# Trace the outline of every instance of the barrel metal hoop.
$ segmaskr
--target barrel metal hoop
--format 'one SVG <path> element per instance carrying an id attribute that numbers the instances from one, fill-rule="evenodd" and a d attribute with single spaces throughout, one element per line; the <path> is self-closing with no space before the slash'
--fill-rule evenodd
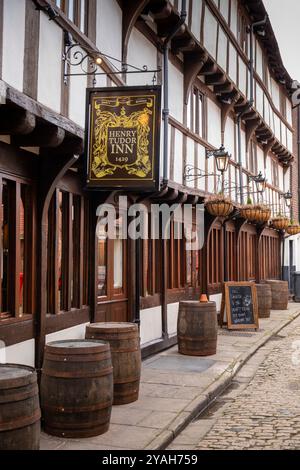
<path id="1" fill-rule="evenodd" d="M 113 367 L 109 367 L 97 373 L 94 373 L 82 371 L 58 371 L 51 369 L 44 369 L 42 370 L 42 374 L 43 374 L 50 377 L 65 378 L 75 379 L 80 378 L 97 378 L 102 377 L 106 375 L 112 375 L 113 371 Z"/>
<path id="2" fill-rule="evenodd" d="M 45 410 L 60 413 L 62 414 L 67 413 L 71 413 L 90 412 L 95 411 L 111 407 L 112 405 L 112 398 L 111 400 L 93 405 L 77 407 L 68 407 L 60 406 L 58 407 L 53 405 L 43 404 L 41 409 Z"/>
<path id="3" fill-rule="evenodd" d="M 38 408 L 32 416 L 27 416 L 23 418 L 16 419 L 6 422 L 1 422 L 0 425 L 0 432 L 23 428 L 31 425 L 35 423 L 40 420 L 41 416 L 40 408 L 39 410 Z"/>
<path id="4" fill-rule="evenodd" d="M 0 397 L 0 404 L 7 404 L 26 400 L 35 396 L 38 396 L 38 388 L 36 384 L 35 384 L 33 388 L 28 390 L 28 391 L 15 394 L 10 395 L 12 396 Z"/>
<path id="5" fill-rule="evenodd" d="M 114 378 L 114 383 L 115 385 L 122 384 L 137 382 L 141 381 L 140 380 L 140 376 L 137 377 L 129 378 L 121 380 Z"/>
<path id="6" fill-rule="evenodd" d="M 110 351 L 106 351 L 105 353 L 90 354 L 90 357 L 81 357 L 77 355 L 75 356 L 69 354 L 63 355 L 54 354 L 50 353 L 46 353 L 45 358 L 45 360 L 49 361 L 58 362 L 85 362 L 83 363 L 100 361 L 104 360 L 112 358 L 111 357 Z"/>

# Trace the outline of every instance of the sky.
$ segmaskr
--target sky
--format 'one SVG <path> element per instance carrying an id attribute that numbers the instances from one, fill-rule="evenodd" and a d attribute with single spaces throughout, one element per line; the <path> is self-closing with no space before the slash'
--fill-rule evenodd
<path id="1" fill-rule="evenodd" d="M 293 80 L 294 79 L 300 81 L 300 0 L 263 0 L 275 33 L 279 46 L 284 65 Z"/>

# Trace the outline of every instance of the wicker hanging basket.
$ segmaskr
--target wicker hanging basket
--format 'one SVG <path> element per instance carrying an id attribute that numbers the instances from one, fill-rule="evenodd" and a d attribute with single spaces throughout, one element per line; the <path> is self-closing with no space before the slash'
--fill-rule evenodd
<path id="1" fill-rule="evenodd" d="M 205 207 L 208 212 L 212 215 L 218 217 L 226 217 L 232 213 L 234 209 L 234 207 L 231 201 L 225 198 L 224 199 L 220 198 L 211 198 L 213 199 L 208 199 L 205 204 Z"/>
<path id="2" fill-rule="evenodd" d="M 261 210 L 259 206 L 253 205 L 245 205 L 240 208 L 240 215 L 245 219 L 252 222 L 256 222 L 260 220 L 261 214 Z"/>
<path id="3" fill-rule="evenodd" d="M 290 224 L 287 228 L 286 230 L 289 235 L 296 235 L 300 233 L 300 225 L 298 224 Z"/>
<path id="4" fill-rule="evenodd" d="M 262 223 L 264 223 L 268 222 L 271 217 L 271 209 L 268 209 L 270 208 L 264 206 L 260 206 L 259 217 L 258 221 Z"/>
<path id="5" fill-rule="evenodd" d="M 290 222 L 288 218 L 283 216 L 278 216 L 272 219 L 272 224 L 275 229 L 280 230 L 286 230 L 289 226 Z"/>

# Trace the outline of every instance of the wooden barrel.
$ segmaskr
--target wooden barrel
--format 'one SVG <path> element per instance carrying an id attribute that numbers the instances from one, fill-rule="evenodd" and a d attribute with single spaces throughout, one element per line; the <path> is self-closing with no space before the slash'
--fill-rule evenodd
<path id="1" fill-rule="evenodd" d="M 110 348 L 108 343 L 97 341 L 73 340 L 51 342 L 45 346 L 45 351 L 41 382 L 41 403 L 43 420 L 45 431 L 52 435 L 70 438 L 89 437 L 102 434 L 108 430 L 110 421 L 113 393 L 113 375 Z"/>
<path id="2" fill-rule="evenodd" d="M 287 310 L 288 307 L 289 295 L 288 281 L 272 280 L 267 280 L 266 283 L 271 286 L 272 298 L 272 309 L 275 310 Z"/>
<path id="3" fill-rule="evenodd" d="M 141 359 L 140 342 L 138 325 L 133 323 L 122 323 L 112 322 L 110 323 L 97 323 L 87 326 L 86 331 L 86 338 L 106 340 L 110 343 L 113 367 L 114 387 L 114 405 L 120 405 L 130 403 L 138 400 L 141 369 Z"/>
<path id="4" fill-rule="evenodd" d="M 40 442 L 40 420 L 41 416 L 36 372 L 33 368 L 22 365 L 10 364 L 0 364 L 0 451 L 5 450 L 39 450 Z"/>
<path id="5" fill-rule="evenodd" d="M 178 347 L 179 353 L 194 356 L 206 356 L 216 354 L 217 338 L 217 321 L 216 302 L 211 302 L 203 303 L 196 301 L 181 301 L 179 305 L 179 310 L 177 327 L 178 343 Z"/>
<path id="6" fill-rule="evenodd" d="M 270 316 L 270 311 L 272 307 L 272 295 L 271 286 L 268 284 L 256 284 L 257 297 L 258 303 L 258 312 L 259 318 L 269 318 Z"/>

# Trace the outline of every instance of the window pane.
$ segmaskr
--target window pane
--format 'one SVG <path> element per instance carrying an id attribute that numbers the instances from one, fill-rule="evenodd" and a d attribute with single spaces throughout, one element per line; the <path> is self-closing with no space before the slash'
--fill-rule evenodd
<path id="1" fill-rule="evenodd" d="M 86 26 L 85 28 L 86 23 L 85 20 L 86 2 L 85 0 L 81 0 L 80 7 L 80 22 L 79 27 L 81 31 L 85 33 L 86 31 Z"/>
<path id="2" fill-rule="evenodd" d="M 122 218 L 118 218 L 116 222 L 116 234 L 117 238 L 113 240 L 114 264 L 114 272 L 113 285 L 114 289 L 121 289 L 123 286 L 123 266 L 124 262 L 123 251 L 123 240 L 120 238 L 122 233 Z"/>
<path id="3" fill-rule="evenodd" d="M 97 274 L 98 278 L 97 280 L 98 292 L 98 297 L 107 295 L 107 239 L 105 235 L 104 227 L 102 226 L 99 234 L 98 232 L 98 270 Z"/>
<path id="4" fill-rule="evenodd" d="M 1 312 L 6 314 L 9 310 L 8 284 L 9 272 L 9 257 L 10 253 L 9 246 L 9 234 L 10 230 L 9 211 L 9 207 L 10 193 L 12 188 L 9 182 L 3 180 L 2 199 L 2 219 L 1 223 L 2 227 L 1 234 L 2 232 L 2 255 L 1 278 L 2 299 Z"/>
<path id="5" fill-rule="evenodd" d="M 68 16 L 70 20 L 74 22 L 75 20 L 75 4 L 74 0 L 69 0 L 68 7 Z"/>

